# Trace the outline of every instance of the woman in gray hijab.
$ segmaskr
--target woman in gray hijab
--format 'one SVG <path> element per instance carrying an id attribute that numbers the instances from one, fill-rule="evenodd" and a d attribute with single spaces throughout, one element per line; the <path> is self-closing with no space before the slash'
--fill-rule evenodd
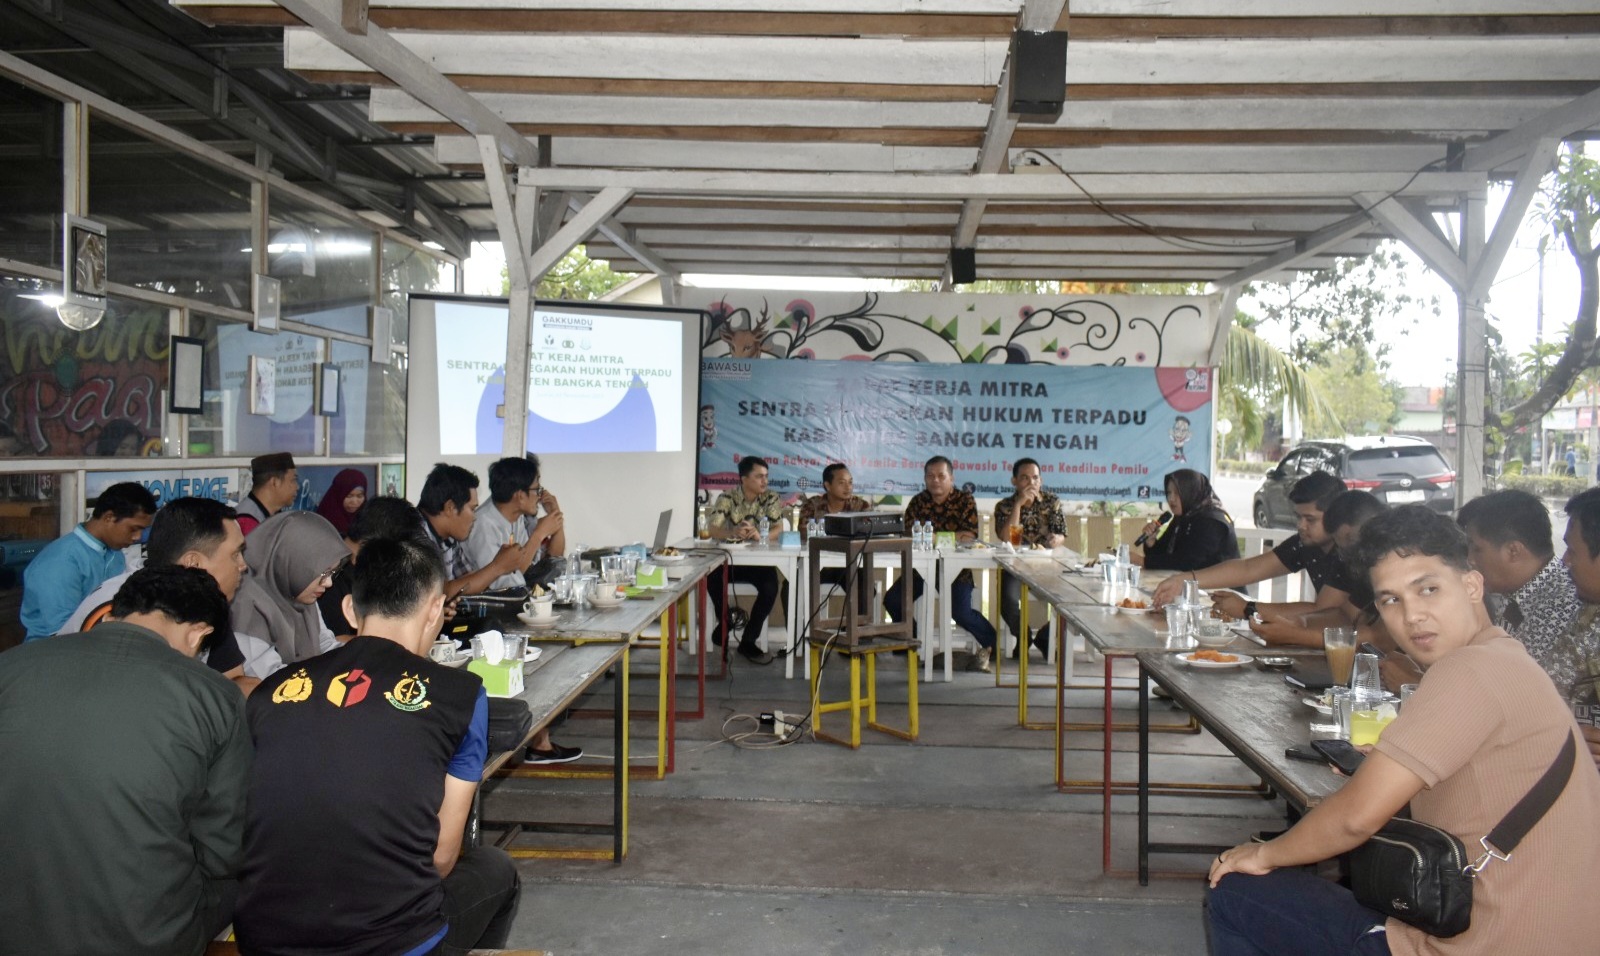
<path id="1" fill-rule="evenodd" d="M 268 636 L 284 663 L 294 663 L 338 646 L 322 623 L 316 601 L 331 582 L 332 576 L 350 555 L 340 535 L 324 517 L 309 511 L 284 511 L 263 522 L 248 538 L 245 557 L 251 571 L 242 581 L 232 607 L 235 628 L 249 634 Z"/>

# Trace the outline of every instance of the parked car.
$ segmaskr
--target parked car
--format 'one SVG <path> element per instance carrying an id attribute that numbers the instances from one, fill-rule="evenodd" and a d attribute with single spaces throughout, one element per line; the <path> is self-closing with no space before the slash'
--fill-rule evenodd
<path id="1" fill-rule="evenodd" d="M 1268 474 L 1254 496 L 1253 513 L 1258 528 L 1294 528 L 1296 516 L 1287 494 L 1297 481 L 1319 469 L 1342 479 L 1350 490 L 1368 490 L 1388 504 L 1423 503 L 1445 515 L 1455 511 L 1455 473 L 1436 447 L 1423 439 L 1406 436 L 1380 436 L 1311 441 L 1294 447 Z"/>

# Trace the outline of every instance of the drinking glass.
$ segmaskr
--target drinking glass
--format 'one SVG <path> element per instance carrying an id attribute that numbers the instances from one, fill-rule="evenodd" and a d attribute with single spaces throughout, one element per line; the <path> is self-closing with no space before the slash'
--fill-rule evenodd
<path id="1" fill-rule="evenodd" d="M 1345 686 L 1333 686 L 1328 692 L 1334 716 L 1338 719 L 1339 739 L 1350 740 L 1352 706 L 1354 702 L 1353 696 L 1349 688 Z"/>
<path id="2" fill-rule="evenodd" d="M 1352 702 L 1349 741 L 1356 746 L 1375 744 L 1383 730 L 1397 715 L 1398 698 L 1391 695 L 1385 695 L 1376 699 L 1364 698 L 1356 691 L 1350 695 Z"/>
<path id="3" fill-rule="evenodd" d="M 1324 649 L 1332 680 L 1336 684 L 1348 687 L 1350 683 L 1355 656 L 1356 632 L 1354 628 L 1346 627 L 1330 627 L 1323 630 Z"/>
<path id="4" fill-rule="evenodd" d="M 1419 685 L 1414 683 L 1401 684 L 1399 697 L 1402 705 L 1408 702 L 1411 697 L 1416 691 Z"/>
<path id="5" fill-rule="evenodd" d="M 1125 582 L 1131 592 L 1139 590 L 1142 574 L 1142 567 L 1130 564 L 1123 567 L 1122 572 L 1125 578 Z"/>
<path id="6" fill-rule="evenodd" d="M 1197 579 L 1191 577 L 1184 582 L 1184 594 L 1183 603 L 1187 605 L 1198 605 L 1200 602 L 1200 588 Z"/>
<path id="7" fill-rule="evenodd" d="M 1379 672 L 1380 657 L 1376 654 L 1362 653 L 1354 655 L 1354 662 L 1350 682 L 1351 688 L 1359 698 L 1377 699 L 1385 696 Z"/>
<path id="8" fill-rule="evenodd" d="M 1165 613 L 1169 635 L 1176 637 L 1187 637 L 1190 633 L 1190 613 L 1187 606 L 1176 604 L 1170 604 L 1165 607 Z"/>
<path id="9" fill-rule="evenodd" d="M 1020 525 L 1008 527 L 1008 539 L 1013 548 L 1017 548 L 1021 546 L 1022 542 L 1022 529 Z"/>

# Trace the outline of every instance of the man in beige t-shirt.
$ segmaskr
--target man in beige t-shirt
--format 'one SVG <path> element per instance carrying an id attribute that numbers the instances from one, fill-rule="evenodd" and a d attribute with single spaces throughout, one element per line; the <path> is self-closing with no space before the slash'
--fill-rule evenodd
<path id="1" fill-rule="evenodd" d="M 1373 519 L 1363 528 L 1353 569 L 1368 576 L 1382 620 L 1403 649 L 1426 670 L 1418 689 L 1351 779 L 1286 833 L 1264 844 L 1246 844 L 1221 853 L 1211 867 L 1208 907 L 1213 954 L 1281 952 L 1306 956 L 1340 953 L 1452 956 L 1592 953 L 1600 937 L 1589 884 L 1600 849 L 1600 775 L 1591 761 L 1578 759 L 1562 793 L 1507 860 L 1490 860 L 1475 881 L 1471 927 L 1459 936 L 1439 939 L 1364 906 L 1348 891 L 1297 868 L 1355 849 L 1409 803 L 1415 819 L 1445 829 L 1460 839 L 1476 859 L 1480 842 L 1552 764 L 1565 741 L 1579 737 L 1571 710 L 1521 644 L 1489 624 L 1481 575 L 1468 569 L 1466 537 L 1454 523 L 1422 506 L 1405 506 Z"/>

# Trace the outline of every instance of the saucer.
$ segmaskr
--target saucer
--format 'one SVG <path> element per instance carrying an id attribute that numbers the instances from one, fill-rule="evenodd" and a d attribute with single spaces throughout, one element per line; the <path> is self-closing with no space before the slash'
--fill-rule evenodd
<path id="1" fill-rule="evenodd" d="M 529 627 L 540 628 L 552 626 L 557 623 L 558 619 L 553 615 L 547 618 L 537 618 L 518 612 L 517 619 Z"/>

